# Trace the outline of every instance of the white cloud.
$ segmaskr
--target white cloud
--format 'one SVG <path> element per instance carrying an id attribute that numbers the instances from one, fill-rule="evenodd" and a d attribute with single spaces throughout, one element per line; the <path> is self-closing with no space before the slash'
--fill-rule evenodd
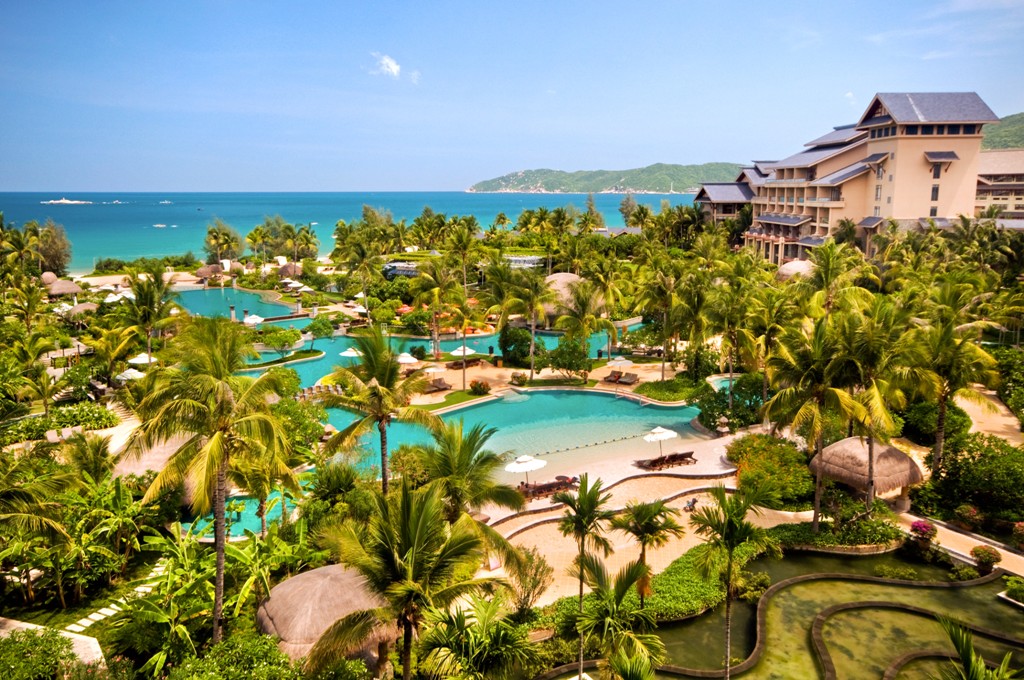
<path id="1" fill-rule="evenodd" d="M 376 67 L 370 72 L 374 75 L 384 75 L 396 79 L 400 77 L 401 66 L 391 57 L 387 55 L 374 52 L 372 55 L 377 61 Z"/>
<path id="2" fill-rule="evenodd" d="M 409 77 L 412 84 L 417 85 L 419 84 L 420 77 L 421 73 L 417 70 L 410 71 Z"/>
<path id="3" fill-rule="evenodd" d="M 847 91 L 843 96 L 846 100 L 851 106 L 855 107 L 857 106 L 856 97 L 852 91 Z"/>

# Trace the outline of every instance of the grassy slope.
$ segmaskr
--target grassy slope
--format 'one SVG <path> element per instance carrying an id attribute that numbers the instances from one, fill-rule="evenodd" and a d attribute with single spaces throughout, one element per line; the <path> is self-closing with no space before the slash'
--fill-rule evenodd
<path id="1" fill-rule="evenodd" d="M 506 191 L 541 191 L 575 193 L 603 192 L 608 191 L 667 192 L 671 189 L 679 192 L 706 182 L 723 182 L 734 181 L 740 166 L 732 163 L 707 163 L 702 165 L 682 165 L 656 164 L 643 168 L 628 170 L 567 172 L 543 169 L 519 171 L 473 185 L 472 190 L 483 192 Z"/>
<path id="2" fill-rule="evenodd" d="M 982 148 L 989 149 L 1024 148 L 1024 113 L 1019 113 L 1002 118 L 999 123 L 985 126 Z"/>

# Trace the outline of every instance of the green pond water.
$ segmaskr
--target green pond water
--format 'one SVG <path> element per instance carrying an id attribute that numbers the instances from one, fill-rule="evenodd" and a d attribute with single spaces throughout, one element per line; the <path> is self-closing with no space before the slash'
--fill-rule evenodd
<path id="1" fill-rule="evenodd" d="M 1004 587 L 1002 579 L 978 586 L 951 588 L 900 586 L 830 578 L 794 584 L 775 593 L 767 605 L 765 650 L 755 668 L 735 677 L 785 680 L 822 677 L 809 637 L 814 618 L 823 610 L 834 605 L 859 601 L 883 601 L 914 605 L 1024 640 L 1024 612 L 995 598 Z M 952 649 L 935 618 L 877 607 L 842 611 L 829 617 L 822 632 L 840 679 L 880 678 L 892 661 L 909 652 L 931 648 Z M 660 626 L 657 632 L 667 646 L 667 664 L 696 669 L 721 669 L 724 649 L 724 606 L 713 611 L 692 620 Z M 792 553 L 783 560 L 759 560 L 751 565 L 751 570 L 768 572 L 774 583 L 798 575 L 825 573 L 873 575 L 877 566 L 912 566 L 922 579 L 948 582 L 947 570 L 927 565 L 911 564 L 894 555 L 850 557 Z M 736 601 L 733 608 L 733 661 L 748 658 L 756 641 L 756 605 Z M 1024 649 L 975 635 L 976 646 L 988 659 L 999 660 L 1008 651 L 1014 652 L 1016 667 L 1024 666 Z M 928 658 L 908 664 L 898 677 L 902 680 L 923 680 L 936 674 L 942 663 Z M 658 673 L 659 680 L 678 676 Z"/>

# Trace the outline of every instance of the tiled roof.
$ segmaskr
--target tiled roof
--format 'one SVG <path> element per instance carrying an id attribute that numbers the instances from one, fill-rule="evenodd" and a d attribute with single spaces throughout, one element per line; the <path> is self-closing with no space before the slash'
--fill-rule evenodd
<path id="1" fill-rule="evenodd" d="M 806 236 L 799 239 L 798 244 L 812 247 L 816 247 L 822 245 L 826 239 L 826 237 L 820 236 Z"/>
<path id="2" fill-rule="evenodd" d="M 764 223 L 777 224 L 787 226 L 799 226 L 812 220 L 811 216 L 807 215 L 785 215 L 767 213 L 757 216 L 757 221 Z"/>
<path id="3" fill-rule="evenodd" d="M 835 127 L 832 131 L 820 137 L 805 144 L 804 147 L 812 147 L 842 143 L 846 143 L 858 137 L 866 136 L 866 132 L 862 130 L 858 130 L 854 124 Z"/>
<path id="4" fill-rule="evenodd" d="M 888 125 L 893 123 L 893 118 L 887 115 L 883 115 L 870 118 L 860 123 L 858 127 L 864 128 L 882 125 Z"/>
<path id="5" fill-rule="evenodd" d="M 927 228 L 930 226 L 930 222 L 934 222 L 935 226 L 941 229 L 946 229 L 951 227 L 952 225 L 951 221 L 947 218 L 939 217 L 923 217 L 918 219 L 918 224 L 923 228 Z"/>
<path id="6" fill-rule="evenodd" d="M 975 92 L 956 92 L 954 93 L 879 93 L 874 96 L 885 108 L 897 123 L 989 122 L 995 122 L 1000 120 Z M 865 125 L 864 120 L 858 125 Z"/>
<path id="7" fill-rule="evenodd" d="M 706 183 L 702 185 L 698 198 L 702 195 L 706 195 L 709 201 L 716 203 L 749 203 L 755 194 L 746 183 L 738 182 L 733 183 Z"/>
<path id="8" fill-rule="evenodd" d="M 844 146 L 818 147 L 800 152 L 780 161 L 774 165 L 778 168 L 803 168 L 812 166 L 824 160 L 849 149 L 852 145 Z M 860 142 L 854 142 L 855 145 Z"/>
<path id="9" fill-rule="evenodd" d="M 996 219 L 996 226 L 1002 229 L 1017 230 L 1024 230 L 1024 219 Z"/>
<path id="10" fill-rule="evenodd" d="M 931 163 L 938 162 L 948 162 L 960 160 L 957 154 L 953 151 L 926 151 L 924 154 L 926 161 Z"/>
<path id="11" fill-rule="evenodd" d="M 1024 149 L 1008 149 L 1006 150 L 986 150 L 981 152 L 978 157 L 978 175 L 1024 174 Z"/>
<path id="12" fill-rule="evenodd" d="M 868 172 L 870 168 L 863 160 L 840 169 L 813 182 L 813 186 L 819 186 L 832 187 L 837 186 L 849 180 Z"/>
<path id="13" fill-rule="evenodd" d="M 888 158 L 890 154 L 887 152 L 882 152 L 876 153 L 870 155 L 861 161 L 866 164 L 875 164 L 879 162 Z"/>
<path id="14" fill-rule="evenodd" d="M 880 217 L 870 216 L 871 217 L 866 217 L 859 222 L 857 226 L 868 228 L 872 228 L 877 226 L 884 221 L 885 218 Z"/>

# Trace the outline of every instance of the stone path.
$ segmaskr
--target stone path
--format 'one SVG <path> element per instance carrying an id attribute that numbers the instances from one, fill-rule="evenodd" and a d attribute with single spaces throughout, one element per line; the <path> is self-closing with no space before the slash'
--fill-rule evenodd
<path id="1" fill-rule="evenodd" d="M 66 631 L 73 633 L 81 633 L 94 624 L 114 615 L 121 610 L 126 601 L 126 597 L 122 597 L 112 603 L 65 627 Z M 166 567 L 165 561 L 161 559 L 154 566 L 149 575 L 144 578 L 142 584 L 133 588 L 136 596 L 146 595 L 154 589 L 151 583 L 163 575 Z"/>
<path id="2" fill-rule="evenodd" d="M 977 384 L 971 389 L 983 397 L 987 404 L 956 398 L 956 404 L 966 412 L 972 421 L 971 432 L 978 432 L 999 436 L 1015 446 L 1021 446 L 1024 442 L 1024 435 L 1021 431 L 1020 421 L 998 397 L 996 392 L 985 388 Z"/>

